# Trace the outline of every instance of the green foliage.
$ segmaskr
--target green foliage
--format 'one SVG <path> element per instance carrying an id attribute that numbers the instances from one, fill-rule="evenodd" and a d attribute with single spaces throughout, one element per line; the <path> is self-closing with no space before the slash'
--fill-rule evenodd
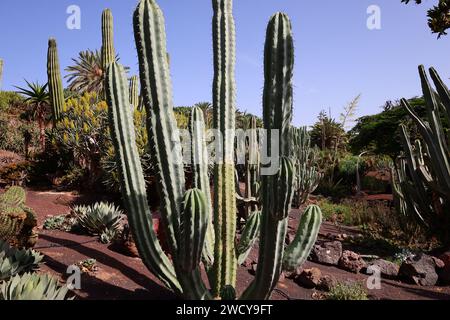
<path id="1" fill-rule="evenodd" d="M 427 13 L 428 18 L 428 25 L 432 32 L 438 34 L 438 38 L 443 35 L 447 35 L 447 29 L 450 28 L 450 4 L 448 0 L 435 0 L 438 1 L 437 5 L 433 6 L 433 8 L 429 9 Z M 421 4 L 423 0 L 413 0 L 417 4 Z M 411 0 L 402 0 L 402 3 L 408 4 Z"/>
<path id="2" fill-rule="evenodd" d="M 393 160 L 397 157 L 402 149 L 399 148 L 400 138 L 400 133 L 399 128 L 400 124 L 408 122 L 408 111 L 397 103 L 387 103 L 384 111 L 378 114 L 359 118 L 355 126 L 349 133 L 351 137 L 349 143 L 351 149 L 355 154 L 365 151 L 369 151 L 378 155 L 389 155 Z M 419 116 L 424 116 L 426 112 L 424 107 L 425 103 L 424 98 L 414 98 L 407 101 Z"/>
<path id="3" fill-rule="evenodd" d="M 42 261 L 43 257 L 39 252 L 29 249 L 17 249 L 11 246 L 6 242 L 0 240 L 0 281 L 6 280 L 18 274 L 25 272 L 33 271 L 39 267 L 39 263 Z"/>
<path id="4" fill-rule="evenodd" d="M 74 299 L 72 298 L 66 298 L 69 290 L 66 285 L 62 286 L 58 284 L 58 279 L 47 274 L 34 274 L 26 273 L 21 276 L 17 275 L 6 282 L 0 283 L 0 300 L 57 300 Z"/>
<path id="5" fill-rule="evenodd" d="M 318 116 L 318 120 L 313 126 L 310 132 L 311 140 L 311 145 L 320 148 L 322 151 L 327 150 L 342 150 L 346 143 L 346 136 L 345 131 L 342 124 L 331 118 L 326 113 L 322 111 Z"/>
<path id="6" fill-rule="evenodd" d="M 100 203 L 96 203 L 91 206 L 75 206 L 72 210 L 73 215 L 75 216 L 78 224 L 86 231 L 90 234 L 98 236 L 103 244 L 109 243 L 117 237 L 121 230 L 123 217 L 123 212 L 112 204 L 102 202 Z"/>
<path id="7" fill-rule="evenodd" d="M 339 283 L 332 287 L 330 291 L 327 295 L 327 300 L 368 300 L 367 291 L 361 283 L 352 282 L 350 283 Z"/>
<path id="8" fill-rule="evenodd" d="M 64 215 L 59 215 L 50 217 L 45 220 L 43 226 L 44 230 L 59 230 L 68 232 L 78 228 L 77 223 L 77 218 L 70 214 L 62 214 Z"/>
<path id="9" fill-rule="evenodd" d="M 21 95 L 15 92 L 11 91 L 0 91 L 0 111 L 3 112 L 11 112 L 13 108 L 23 103 L 23 99 Z"/>

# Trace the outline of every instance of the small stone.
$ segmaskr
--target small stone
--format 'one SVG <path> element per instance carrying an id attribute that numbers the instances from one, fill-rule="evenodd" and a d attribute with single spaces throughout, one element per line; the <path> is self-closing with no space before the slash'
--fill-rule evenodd
<path id="1" fill-rule="evenodd" d="M 345 270 L 355 273 L 357 273 L 361 271 L 361 269 L 365 268 L 367 264 L 366 263 L 360 256 L 360 255 L 354 252 L 346 250 L 347 251 L 344 251 L 338 263 L 339 267 Z"/>
<path id="2" fill-rule="evenodd" d="M 399 271 L 399 266 L 396 264 L 392 262 L 386 260 L 380 259 L 379 259 L 372 261 L 368 266 L 366 272 L 366 274 L 373 274 L 373 271 L 371 273 L 371 269 L 373 270 L 373 268 L 378 268 L 380 272 L 381 277 L 388 279 L 393 279 L 397 278 Z"/>
<path id="3" fill-rule="evenodd" d="M 311 253 L 311 260 L 318 263 L 330 265 L 338 265 L 339 260 L 342 254 L 342 243 L 338 241 L 334 241 L 332 242 L 326 242 L 320 245 L 315 245 Z"/>
<path id="4" fill-rule="evenodd" d="M 298 276 L 297 276 L 294 280 L 297 284 L 303 287 L 311 289 L 316 287 L 320 282 L 322 276 L 321 271 L 317 268 L 312 268 L 310 269 L 306 269 Z"/>
<path id="5" fill-rule="evenodd" d="M 444 265 L 443 261 L 434 257 L 422 253 L 412 257 L 408 257 L 402 264 L 399 271 L 399 276 L 407 282 L 422 286 L 435 286 L 437 283 L 439 278 L 436 269 L 440 269 Z"/>

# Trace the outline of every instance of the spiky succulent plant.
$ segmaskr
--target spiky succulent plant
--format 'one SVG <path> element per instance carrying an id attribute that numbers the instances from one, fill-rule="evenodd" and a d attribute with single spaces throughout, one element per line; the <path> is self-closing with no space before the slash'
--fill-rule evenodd
<path id="1" fill-rule="evenodd" d="M 77 223 L 85 230 L 89 233 L 93 235 L 99 236 L 102 243 L 109 243 L 118 235 L 122 227 L 123 212 L 113 204 L 102 202 L 89 206 L 76 206 L 71 210 L 77 219 Z"/>
<path id="2" fill-rule="evenodd" d="M 35 270 L 43 259 L 43 255 L 36 251 L 29 249 L 19 249 L 12 247 L 6 242 L 0 240 L 0 281 L 8 279 L 11 277 L 24 272 L 31 271 Z"/>
<path id="3" fill-rule="evenodd" d="M 47 274 L 34 274 L 26 273 L 21 276 L 18 275 L 5 282 L 0 285 L 0 300 L 69 300 L 74 299 L 66 297 L 70 289 L 65 285 L 61 285 L 58 283 L 58 279 Z"/>

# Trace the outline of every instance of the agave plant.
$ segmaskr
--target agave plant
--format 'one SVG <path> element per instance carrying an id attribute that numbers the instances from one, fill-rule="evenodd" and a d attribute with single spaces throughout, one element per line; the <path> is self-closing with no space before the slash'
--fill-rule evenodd
<path id="1" fill-rule="evenodd" d="M 77 223 L 85 230 L 89 233 L 93 235 L 99 236 L 102 243 L 109 243 L 118 235 L 121 230 L 122 226 L 123 212 L 113 204 L 102 202 L 89 206 L 75 206 L 72 210 L 77 219 Z"/>
<path id="2" fill-rule="evenodd" d="M 29 249 L 28 250 L 24 249 L 20 250 L 10 246 L 8 243 L 0 240 L 0 281 L 8 279 L 11 277 L 21 273 L 35 270 L 43 259 L 43 255 L 36 251 Z"/>
<path id="3" fill-rule="evenodd" d="M 67 298 L 67 295 L 70 289 L 65 285 L 61 286 L 57 279 L 47 274 L 34 274 L 26 273 L 21 276 L 18 275 L 12 278 L 7 282 L 2 283 L 0 286 L 0 300 L 71 300 L 74 298 Z"/>

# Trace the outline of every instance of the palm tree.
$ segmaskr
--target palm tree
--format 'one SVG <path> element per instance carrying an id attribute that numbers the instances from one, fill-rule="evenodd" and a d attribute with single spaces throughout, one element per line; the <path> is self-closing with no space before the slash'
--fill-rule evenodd
<path id="1" fill-rule="evenodd" d="M 50 101 L 49 94 L 47 90 L 48 83 L 42 85 L 37 82 L 33 82 L 31 83 L 26 80 L 25 81 L 27 84 L 28 88 L 15 87 L 20 90 L 17 92 L 25 97 L 24 102 L 28 104 L 31 108 L 31 114 L 32 118 L 37 120 L 40 132 L 40 142 L 43 151 L 45 148 L 45 126 L 47 117 L 49 113 Z"/>
<path id="2" fill-rule="evenodd" d="M 203 111 L 205 122 L 205 124 L 206 128 L 210 128 L 212 127 L 213 117 L 213 113 L 212 104 L 209 102 L 200 102 L 194 105 L 194 106 L 199 108 Z"/>
<path id="3" fill-rule="evenodd" d="M 78 58 L 72 60 L 75 64 L 64 69 L 70 73 L 65 76 L 69 81 L 68 90 L 82 94 L 86 92 L 96 92 L 98 93 L 103 91 L 103 74 L 101 55 L 99 51 L 86 50 L 79 53 Z"/>
<path id="4" fill-rule="evenodd" d="M 68 79 L 68 90 L 82 94 L 86 92 L 95 92 L 102 95 L 103 91 L 104 76 L 106 72 L 103 70 L 102 63 L 101 53 L 98 49 L 94 51 L 90 50 L 80 52 L 78 57 L 72 59 L 74 65 L 66 68 L 65 71 L 70 72 L 64 77 Z M 115 60 L 119 61 L 120 59 L 117 55 Z M 125 71 L 129 71 L 129 67 L 125 67 Z"/>

